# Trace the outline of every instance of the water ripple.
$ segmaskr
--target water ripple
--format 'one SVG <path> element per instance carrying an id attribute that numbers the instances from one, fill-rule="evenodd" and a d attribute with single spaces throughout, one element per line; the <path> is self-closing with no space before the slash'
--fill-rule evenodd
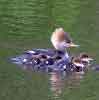
<path id="1" fill-rule="evenodd" d="M 54 98 L 60 98 L 60 96 L 61 96 L 63 91 L 64 91 L 65 88 L 76 88 L 80 86 L 80 80 L 83 79 L 83 74 L 79 73 L 75 72 L 77 73 L 72 73 L 68 75 L 66 72 L 61 73 L 59 72 L 52 72 L 48 75 L 50 75 L 49 81 L 50 85 L 50 89 L 52 93 Z"/>

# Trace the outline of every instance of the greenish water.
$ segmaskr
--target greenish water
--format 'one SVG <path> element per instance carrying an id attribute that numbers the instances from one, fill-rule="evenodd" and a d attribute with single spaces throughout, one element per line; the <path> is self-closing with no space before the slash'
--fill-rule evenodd
<path id="1" fill-rule="evenodd" d="M 20 69 L 16 65 L 12 64 L 8 61 L 8 58 L 14 55 L 20 54 L 25 50 L 35 48 L 52 48 L 52 46 L 50 42 L 50 35 L 53 30 L 57 27 L 62 27 L 66 30 L 65 31 L 69 32 L 73 39 L 76 43 L 81 45 L 82 46 L 78 49 L 71 49 L 72 53 L 75 53 L 85 51 L 89 53 L 91 55 L 96 59 L 97 65 L 99 62 L 99 53 L 98 51 L 99 47 L 98 43 L 99 41 L 98 36 L 99 38 L 99 31 L 98 27 L 99 23 L 98 19 L 99 15 L 99 1 L 97 0 L 42 0 L 12 0 L 14 1 L 8 0 L 0 0 L 0 100 L 53 100 L 57 99 L 62 100 L 98 100 L 99 96 L 98 94 L 99 92 L 99 74 L 98 72 L 90 71 L 85 74 L 82 79 L 76 78 L 71 76 L 70 79 L 62 80 L 61 81 L 61 77 L 56 75 L 58 78 L 57 83 L 56 91 L 55 90 L 52 89 L 53 85 L 53 81 L 51 79 L 53 73 L 50 75 L 43 73 L 32 72 Z M 60 98 L 54 98 L 57 94 L 56 92 L 57 90 L 58 93 L 58 97 Z"/>

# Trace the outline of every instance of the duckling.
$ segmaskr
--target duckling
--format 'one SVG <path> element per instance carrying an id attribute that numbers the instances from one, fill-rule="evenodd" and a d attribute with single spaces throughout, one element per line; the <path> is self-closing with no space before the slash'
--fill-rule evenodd
<path id="1" fill-rule="evenodd" d="M 73 68 L 74 71 L 77 72 L 84 74 L 84 69 L 85 67 L 80 58 L 75 57 L 72 59 L 72 63 L 74 67 Z"/>
<path id="2" fill-rule="evenodd" d="M 89 56 L 87 53 L 80 53 L 79 57 L 84 65 L 90 66 L 89 65 L 92 63 L 90 62 L 94 60 L 90 57 Z"/>

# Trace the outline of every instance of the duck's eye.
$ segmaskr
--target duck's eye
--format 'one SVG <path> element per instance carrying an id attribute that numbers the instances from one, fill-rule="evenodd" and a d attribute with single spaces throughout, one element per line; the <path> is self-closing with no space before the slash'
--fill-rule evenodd
<path id="1" fill-rule="evenodd" d="M 67 40 L 66 43 L 71 43 L 71 41 L 69 40 Z"/>

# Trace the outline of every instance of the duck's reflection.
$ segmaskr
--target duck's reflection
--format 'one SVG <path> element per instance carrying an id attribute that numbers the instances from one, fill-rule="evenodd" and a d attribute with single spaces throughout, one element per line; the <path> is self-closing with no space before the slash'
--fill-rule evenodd
<path id="1" fill-rule="evenodd" d="M 80 82 L 82 78 L 83 80 L 84 73 L 80 72 L 74 72 L 68 73 L 65 71 L 62 72 L 58 71 L 53 71 L 51 72 L 47 72 L 49 73 L 49 77 L 50 89 L 52 93 L 54 98 L 60 98 L 61 95 L 64 89 L 69 88 L 75 88 L 80 86 Z M 36 71 L 38 72 L 38 69 L 35 68 L 35 69 L 31 66 L 27 66 L 29 67 L 25 66 L 21 68 L 25 69 L 23 70 L 27 70 L 31 71 L 29 70 Z M 40 72 L 42 72 L 41 69 Z"/>
<path id="2" fill-rule="evenodd" d="M 83 77 L 83 74 L 79 73 L 75 72 L 77 73 L 72 73 L 68 75 L 67 73 L 66 75 L 66 72 L 61 73 L 59 72 L 51 72 L 50 75 L 50 80 L 49 78 L 50 85 L 50 89 L 53 94 L 54 98 L 59 98 L 62 93 L 62 92 L 66 87 L 73 88 L 78 87 L 80 85 L 80 81 Z"/>
<path id="3" fill-rule="evenodd" d="M 62 79 L 62 75 L 58 72 L 51 72 L 50 75 L 50 80 L 49 78 L 50 82 L 50 88 L 56 98 L 57 97 L 62 93 L 62 90 L 64 86 L 64 80 Z"/>
<path id="4" fill-rule="evenodd" d="M 75 88 L 80 86 L 80 82 L 83 78 L 84 74 L 83 74 L 79 72 L 73 72 L 75 73 L 70 73 L 72 74 L 68 76 L 65 80 L 65 84 L 68 84 L 66 86 L 70 88 Z"/>

